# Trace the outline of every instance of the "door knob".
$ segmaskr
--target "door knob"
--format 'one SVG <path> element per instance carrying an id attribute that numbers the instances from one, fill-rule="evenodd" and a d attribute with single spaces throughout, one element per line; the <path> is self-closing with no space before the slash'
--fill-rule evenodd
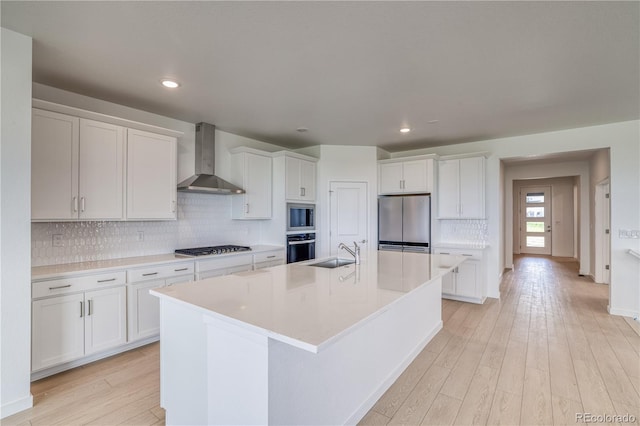
<path id="1" fill-rule="evenodd" d="M 362 240 L 358 242 L 361 243 L 363 244 L 368 242 L 367 241 L 366 239 L 365 239 Z"/>

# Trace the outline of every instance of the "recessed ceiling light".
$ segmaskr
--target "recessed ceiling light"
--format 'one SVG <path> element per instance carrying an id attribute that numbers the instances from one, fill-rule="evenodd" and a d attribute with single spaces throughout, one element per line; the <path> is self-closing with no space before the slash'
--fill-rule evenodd
<path id="1" fill-rule="evenodd" d="M 179 83 L 173 80 L 168 79 L 164 79 L 160 81 L 162 85 L 167 88 L 177 88 L 181 85 Z"/>
<path id="2" fill-rule="evenodd" d="M 402 127 L 400 130 L 401 133 L 408 133 L 412 130 L 408 127 Z"/>
<path id="3" fill-rule="evenodd" d="M 298 132 L 299 132 L 303 133 L 308 131 L 309 129 L 305 127 L 300 127 L 295 130 Z"/>

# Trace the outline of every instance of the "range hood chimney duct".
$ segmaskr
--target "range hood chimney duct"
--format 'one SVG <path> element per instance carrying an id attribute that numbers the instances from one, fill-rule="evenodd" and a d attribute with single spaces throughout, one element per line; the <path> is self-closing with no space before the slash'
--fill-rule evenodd
<path id="1" fill-rule="evenodd" d="M 188 192 L 223 195 L 242 194 L 244 190 L 216 176 L 215 175 L 215 126 L 207 123 L 197 123 L 195 137 L 195 175 L 178 184 L 177 190 L 183 192 Z"/>

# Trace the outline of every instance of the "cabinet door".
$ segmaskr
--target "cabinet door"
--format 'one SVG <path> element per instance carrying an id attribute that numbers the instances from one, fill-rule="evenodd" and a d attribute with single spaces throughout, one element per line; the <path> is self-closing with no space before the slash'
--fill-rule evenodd
<path id="1" fill-rule="evenodd" d="M 124 215 L 123 207 L 124 201 L 124 189 L 123 185 L 124 169 L 124 127 L 84 119 L 80 119 L 79 177 L 79 207 L 81 219 L 122 219 Z"/>
<path id="2" fill-rule="evenodd" d="M 455 282 L 455 272 L 451 271 L 443 276 L 442 279 L 442 293 L 445 294 L 450 294 L 452 295 L 456 293 Z"/>
<path id="3" fill-rule="evenodd" d="M 36 371 L 47 367 L 81 358 L 84 354 L 84 298 L 82 293 L 73 295 L 62 296 L 34 301 L 32 305 L 32 371 Z"/>
<path id="4" fill-rule="evenodd" d="M 301 199 L 307 201 L 315 201 L 316 195 L 316 166 L 315 162 L 304 160 L 300 160 L 300 178 L 301 194 Z"/>
<path id="5" fill-rule="evenodd" d="M 402 193 L 403 191 L 402 187 L 403 171 L 402 163 L 384 163 L 379 165 L 379 185 L 378 194 L 385 194 Z"/>
<path id="6" fill-rule="evenodd" d="M 159 315 L 159 299 L 149 294 L 150 289 L 158 288 L 165 285 L 165 280 L 153 280 L 128 285 L 128 331 L 129 329 L 128 341 L 134 341 L 143 338 L 159 334 L 159 326 L 160 322 Z"/>
<path id="7" fill-rule="evenodd" d="M 291 200 L 298 200 L 302 199 L 301 178 L 300 159 L 294 158 L 286 157 L 285 162 L 285 170 L 286 180 L 285 184 L 286 190 L 286 199 Z"/>
<path id="8" fill-rule="evenodd" d="M 478 282 L 478 278 L 479 266 L 477 261 L 473 261 L 467 260 L 458 266 L 458 271 L 456 279 L 456 295 L 470 297 L 479 297 L 477 284 Z"/>
<path id="9" fill-rule="evenodd" d="M 408 193 L 417 193 L 430 192 L 427 170 L 427 159 L 422 160 L 408 161 L 403 163 L 403 192 Z"/>
<path id="10" fill-rule="evenodd" d="M 31 187 L 31 214 L 33 220 L 45 220 L 49 219 L 68 220 L 78 218 L 78 164 L 79 118 L 42 110 L 32 109 L 31 171 L 32 178 Z"/>
<path id="11" fill-rule="evenodd" d="M 272 158 L 245 152 L 245 192 L 245 198 L 246 204 L 245 217 L 255 219 L 266 219 L 271 218 L 272 208 Z"/>
<path id="12" fill-rule="evenodd" d="M 132 129 L 128 129 L 127 148 L 127 219 L 176 219 L 176 139 L 172 137 L 150 133 Z"/>
<path id="13" fill-rule="evenodd" d="M 457 218 L 459 214 L 459 160 L 444 160 L 439 162 L 438 173 L 438 216 L 441 218 Z"/>
<path id="14" fill-rule="evenodd" d="M 484 157 L 474 157 L 472 158 L 465 158 L 460 160 L 459 172 L 460 176 L 460 206 L 459 210 L 461 218 L 469 218 L 482 219 L 485 217 L 484 194 Z"/>
<path id="15" fill-rule="evenodd" d="M 123 286 L 115 288 L 85 292 L 85 299 L 86 313 L 85 320 L 85 354 L 87 355 L 121 345 L 126 343 L 126 288 Z"/>

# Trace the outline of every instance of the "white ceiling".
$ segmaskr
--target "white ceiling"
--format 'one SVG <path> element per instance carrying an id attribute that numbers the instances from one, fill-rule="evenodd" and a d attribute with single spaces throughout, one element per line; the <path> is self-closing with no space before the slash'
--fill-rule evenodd
<path id="1" fill-rule="evenodd" d="M 393 151 L 623 121 L 640 118 L 640 2 L 248 2 L 61 2 L 1 1 L 2 26 L 34 37 L 33 77 L 37 82 L 195 123 L 201 121 L 213 122 L 222 130 L 286 146 L 298 147 L 316 144 L 376 145 Z M 174 76 L 183 86 L 172 92 L 160 86 L 160 78 Z M 414 129 L 406 136 L 397 131 L 404 124 Z M 306 133 L 295 132 L 298 127 L 310 128 Z"/>

